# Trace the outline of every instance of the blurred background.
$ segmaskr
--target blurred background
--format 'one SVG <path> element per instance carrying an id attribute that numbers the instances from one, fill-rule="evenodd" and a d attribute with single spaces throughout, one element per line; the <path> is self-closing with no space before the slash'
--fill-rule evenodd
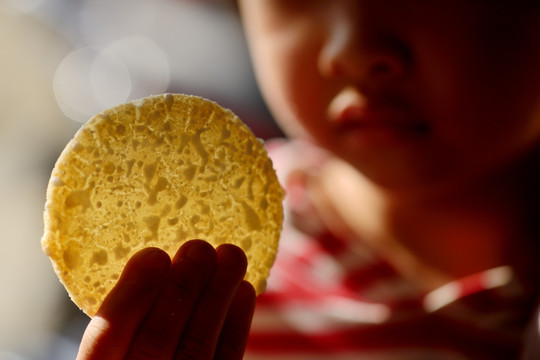
<path id="1" fill-rule="evenodd" d="M 239 21 L 233 7 L 224 1 L 152 0 L 0 0 L 0 278 L 0 360 L 55 360 L 74 359 L 82 333 L 89 319 L 73 305 L 54 274 L 48 258 L 41 253 L 42 215 L 46 187 L 50 172 L 59 153 L 83 122 L 104 109 L 129 100 L 165 92 L 181 92 L 207 97 L 234 111 L 263 139 L 280 136 L 263 103 L 256 87 Z"/>

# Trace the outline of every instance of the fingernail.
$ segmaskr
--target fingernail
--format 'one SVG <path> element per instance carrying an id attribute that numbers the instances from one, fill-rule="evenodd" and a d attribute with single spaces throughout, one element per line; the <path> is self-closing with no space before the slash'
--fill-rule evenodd
<path id="1" fill-rule="evenodd" d="M 134 255 L 130 261 L 130 263 L 136 262 L 140 264 L 135 267 L 144 272 L 151 272 L 162 273 L 168 271 L 170 263 L 170 259 L 168 255 L 162 250 L 157 248 L 145 248 Z"/>
<path id="2" fill-rule="evenodd" d="M 204 241 L 198 240 L 193 240 L 188 244 L 188 248 L 186 253 L 186 257 L 191 261 L 198 264 L 204 264 L 213 261 L 215 256 L 215 252 L 212 246 Z"/>
<path id="3" fill-rule="evenodd" d="M 245 300 L 254 301 L 256 297 L 256 292 L 252 284 L 245 280 L 243 280 L 239 286 L 236 296 L 240 299 Z"/>
<path id="4" fill-rule="evenodd" d="M 247 267 L 247 259 L 245 254 L 243 250 L 237 246 L 233 244 L 222 244 L 217 248 L 218 257 L 222 263 L 226 263 L 229 266 L 236 268 L 241 272 L 245 272 Z"/>

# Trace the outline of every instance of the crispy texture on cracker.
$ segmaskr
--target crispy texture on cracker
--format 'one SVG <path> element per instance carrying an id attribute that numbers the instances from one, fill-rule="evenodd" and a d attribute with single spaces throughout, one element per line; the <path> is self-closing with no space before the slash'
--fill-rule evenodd
<path id="1" fill-rule="evenodd" d="M 58 158 L 48 185 L 44 217 L 44 233 L 41 241 L 43 250 L 50 258 L 56 273 L 74 302 L 89 316 L 93 316 L 119 277 L 127 260 L 137 251 L 150 246 L 160 247 L 172 256 L 183 242 L 197 238 L 204 239 L 216 246 L 222 243 L 233 243 L 245 250 L 248 260 L 247 280 L 251 282 L 259 293 L 264 291 L 267 277 L 276 255 L 283 217 L 282 203 L 283 193 L 272 164 L 262 143 L 233 113 L 208 100 L 199 97 L 177 94 L 166 94 L 145 98 L 115 107 L 95 116 L 82 126 Z"/>

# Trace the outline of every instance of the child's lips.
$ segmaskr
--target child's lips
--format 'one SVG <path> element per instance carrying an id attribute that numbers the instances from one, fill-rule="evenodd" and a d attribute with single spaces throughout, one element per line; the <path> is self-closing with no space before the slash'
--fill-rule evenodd
<path id="1" fill-rule="evenodd" d="M 356 106 L 352 105 L 343 107 L 341 110 L 331 115 L 330 120 L 338 135 L 343 136 L 349 141 L 365 146 L 385 146 L 401 144 L 420 137 L 428 132 L 429 129 L 426 122 L 421 120 L 421 118 L 410 114 L 403 110 L 390 107 L 370 108 L 366 106 Z"/>
<path id="2" fill-rule="evenodd" d="M 333 127 L 339 132 L 348 132 L 352 130 L 362 131 L 383 131 L 401 133 L 421 134 L 426 133 L 428 129 L 427 122 L 423 121 L 411 105 L 405 102 L 398 97 L 388 94 L 376 97 L 363 94 L 357 89 L 353 87 L 347 87 L 337 94 L 332 100 L 328 108 L 328 114 L 329 120 Z"/>
<path id="3" fill-rule="evenodd" d="M 400 110 L 389 108 L 380 108 L 370 109 L 366 107 L 352 106 L 348 106 L 331 118 L 331 121 L 338 131 L 344 131 L 356 129 L 375 130 L 384 130 L 400 132 L 408 132 L 420 134 L 427 132 L 427 125 L 416 117 L 409 115 Z"/>

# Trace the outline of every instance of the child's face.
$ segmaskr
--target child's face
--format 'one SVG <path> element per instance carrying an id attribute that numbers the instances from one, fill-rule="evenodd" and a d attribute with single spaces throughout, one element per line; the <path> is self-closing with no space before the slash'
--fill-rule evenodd
<path id="1" fill-rule="evenodd" d="M 277 120 L 289 135 L 307 137 L 345 159 L 376 181 L 388 185 L 422 184 L 501 164 L 533 146 L 540 138 L 540 5 L 530 9 L 516 9 L 513 0 L 241 0 L 240 7 L 258 78 L 264 95 Z"/>

